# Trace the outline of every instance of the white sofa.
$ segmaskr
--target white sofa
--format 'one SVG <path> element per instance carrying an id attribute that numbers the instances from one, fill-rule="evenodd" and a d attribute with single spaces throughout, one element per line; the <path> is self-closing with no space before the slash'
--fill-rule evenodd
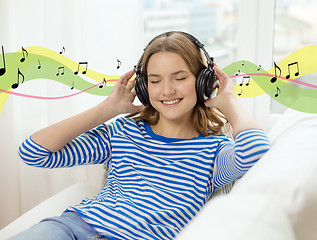
<path id="1" fill-rule="evenodd" d="M 217 197 L 208 203 L 205 207 L 180 235 L 178 239 L 182 240 L 195 239 L 236 240 L 267 240 L 317 240 L 317 114 L 307 114 L 288 109 L 278 122 L 269 133 L 272 147 L 260 160 L 257 164 L 248 171 L 243 178 L 235 184 L 230 194 Z"/>
<path id="2" fill-rule="evenodd" d="M 182 240 L 196 239 L 233 240 L 263 239 L 276 240 L 317 240 L 317 114 L 307 114 L 288 109 L 269 134 L 272 145 L 272 149 L 240 180 L 235 184 L 230 194 L 221 195 L 211 199 L 201 212 L 197 216 L 181 233 L 177 239 Z M 0 239 L 5 239 L 33 225 L 45 217 L 58 215 L 69 206 L 80 202 L 83 198 L 95 195 L 101 189 L 85 184 L 76 184 L 53 196 L 29 211 L 0 231 Z"/>

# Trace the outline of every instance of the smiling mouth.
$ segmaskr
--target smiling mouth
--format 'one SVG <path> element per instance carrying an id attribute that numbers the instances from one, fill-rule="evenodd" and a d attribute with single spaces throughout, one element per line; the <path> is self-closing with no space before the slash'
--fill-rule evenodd
<path id="1" fill-rule="evenodd" d="M 182 99 L 183 98 L 177 98 L 179 99 L 167 100 L 162 100 L 161 102 L 166 105 L 171 105 L 179 103 Z"/>

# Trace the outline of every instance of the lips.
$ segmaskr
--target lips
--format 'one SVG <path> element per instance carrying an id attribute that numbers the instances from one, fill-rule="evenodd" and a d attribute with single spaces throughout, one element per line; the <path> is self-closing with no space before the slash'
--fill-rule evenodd
<path id="1" fill-rule="evenodd" d="M 165 105 L 174 105 L 178 103 L 182 100 L 182 98 L 178 98 L 176 99 L 162 100 L 161 102 Z"/>

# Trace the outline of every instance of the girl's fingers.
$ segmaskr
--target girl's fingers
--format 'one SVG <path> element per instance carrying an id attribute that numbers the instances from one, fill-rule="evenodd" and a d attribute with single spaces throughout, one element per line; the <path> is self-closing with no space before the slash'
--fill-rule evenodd
<path id="1" fill-rule="evenodd" d="M 135 85 L 135 79 L 134 79 L 127 85 L 129 86 L 127 86 L 130 90 L 131 91 Z"/>
<path id="2" fill-rule="evenodd" d="M 128 72 L 123 75 L 119 78 L 118 83 L 126 85 L 130 78 L 133 76 L 134 72 L 133 70 L 132 70 Z"/>
<path id="3" fill-rule="evenodd" d="M 220 70 L 215 63 L 214 68 L 215 74 L 218 80 L 220 80 L 220 75 L 219 70 Z"/>
<path id="4" fill-rule="evenodd" d="M 227 74 L 223 71 L 215 64 L 214 68 L 215 72 L 215 74 L 217 78 L 219 80 L 220 86 L 223 83 L 228 82 L 226 81 L 230 80 Z"/>
<path id="5" fill-rule="evenodd" d="M 136 95 L 136 94 L 135 90 L 132 90 L 131 93 L 134 98 Z"/>
<path id="6" fill-rule="evenodd" d="M 223 80 L 224 76 L 225 73 L 221 70 L 219 69 L 217 65 L 216 64 L 214 68 L 216 76 L 219 80 Z"/>
<path id="7" fill-rule="evenodd" d="M 129 81 L 132 76 L 131 74 L 130 76 L 129 76 L 123 80 L 122 84 L 125 86 L 127 86 L 127 85 Z"/>

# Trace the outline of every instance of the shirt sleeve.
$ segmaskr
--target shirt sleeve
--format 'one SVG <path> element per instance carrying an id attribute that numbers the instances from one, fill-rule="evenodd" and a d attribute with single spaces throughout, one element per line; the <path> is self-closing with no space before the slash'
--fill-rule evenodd
<path id="1" fill-rule="evenodd" d="M 37 143 L 30 137 L 23 142 L 19 148 L 19 154 L 21 158 L 26 164 L 37 167 L 50 168 L 58 168 L 78 166 L 82 165 L 101 164 L 105 164 L 109 167 L 111 156 L 111 137 L 121 130 L 125 122 L 124 118 L 121 118 L 109 124 L 103 124 L 85 133 L 74 139 L 58 151 L 56 152 L 52 152 Z"/>
<path id="2" fill-rule="evenodd" d="M 214 169 L 213 176 L 213 183 L 216 188 L 220 187 L 228 183 L 241 177 L 270 149 L 270 144 L 267 135 L 263 130 L 259 129 L 248 129 L 240 132 L 235 136 L 235 141 L 221 141 L 218 146 L 216 153 Z"/>

